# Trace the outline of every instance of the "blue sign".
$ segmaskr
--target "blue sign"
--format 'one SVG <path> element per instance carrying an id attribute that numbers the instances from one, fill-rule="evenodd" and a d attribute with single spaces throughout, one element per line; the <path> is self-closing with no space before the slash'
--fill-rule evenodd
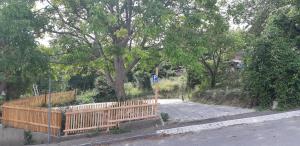
<path id="1" fill-rule="evenodd" d="M 153 83 L 157 83 L 158 81 L 159 80 L 157 75 L 153 75 L 152 78 Z"/>

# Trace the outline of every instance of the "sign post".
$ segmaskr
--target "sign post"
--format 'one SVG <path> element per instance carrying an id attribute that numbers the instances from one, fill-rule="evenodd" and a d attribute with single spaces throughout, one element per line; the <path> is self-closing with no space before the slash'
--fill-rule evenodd
<path id="1" fill-rule="evenodd" d="M 50 69 L 49 71 L 49 85 L 48 89 L 49 87 L 48 92 L 48 144 L 52 143 L 51 142 L 51 78 Z"/>
<path id="2" fill-rule="evenodd" d="M 157 111 L 158 98 L 159 94 L 159 87 L 156 83 L 155 87 L 155 106 L 156 104 L 155 108 L 156 107 L 155 111 Z M 156 69 L 156 71 L 154 76 L 153 77 L 153 82 L 155 83 L 159 82 L 158 81 L 158 74 L 159 70 L 157 66 Z"/>

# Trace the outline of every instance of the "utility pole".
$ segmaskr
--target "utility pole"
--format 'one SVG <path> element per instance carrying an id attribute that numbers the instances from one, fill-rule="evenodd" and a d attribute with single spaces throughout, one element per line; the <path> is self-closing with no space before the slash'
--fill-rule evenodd
<path id="1" fill-rule="evenodd" d="M 48 144 L 52 143 L 51 142 L 51 71 L 49 68 L 49 83 L 48 98 Z"/>

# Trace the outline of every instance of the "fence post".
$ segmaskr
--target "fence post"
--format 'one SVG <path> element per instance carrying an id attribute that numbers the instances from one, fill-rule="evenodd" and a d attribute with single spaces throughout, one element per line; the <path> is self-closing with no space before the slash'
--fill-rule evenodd
<path id="1" fill-rule="evenodd" d="M 110 121 L 111 121 L 111 117 L 110 112 L 111 114 L 110 110 L 112 109 L 108 109 L 107 114 L 108 112 L 107 119 L 107 125 L 109 125 L 111 124 Z M 110 129 L 109 126 L 107 126 L 106 132 L 109 132 Z"/>

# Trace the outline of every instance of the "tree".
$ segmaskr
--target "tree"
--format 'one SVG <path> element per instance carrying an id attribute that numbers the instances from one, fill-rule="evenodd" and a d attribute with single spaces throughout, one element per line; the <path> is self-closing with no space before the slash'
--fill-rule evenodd
<path id="1" fill-rule="evenodd" d="M 201 74 L 203 70 L 207 74 L 210 79 L 210 87 L 215 87 L 220 65 L 224 59 L 224 54 L 231 49 L 232 42 L 232 37 L 228 30 L 229 28 L 228 24 L 225 19 L 220 13 L 219 7 L 217 5 L 217 1 L 194 1 L 193 5 L 187 2 L 182 2 L 181 7 L 183 7 L 181 14 L 177 18 L 172 24 L 167 34 L 164 46 L 165 46 L 166 50 L 165 55 L 173 62 L 178 64 L 183 65 L 190 70 L 196 71 Z"/>
<path id="2" fill-rule="evenodd" d="M 251 33 L 255 35 L 260 35 L 260 34 L 264 29 L 268 20 L 269 16 L 279 8 L 281 8 L 290 4 L 298 5 L 298 8 L 300 3 L 299 0 L 237 0 L 233 1 L 229 1 L 228 6 L 228 14 L 232 16 L 234 22 L 238 24 L 242 24 L 246 25 L 246 29 Z"/>
<path id="3" fill-rule="evenodd" d="M 253 99 L 253 104 L 268 108 L 272 106 L 273 101 L 278 101 L 280 108 L 292 108 L 300 105 L 300 91 L 299 93 L 300 85 L 300 53 L 299 51 L 300 47 L 299 43 L 300 37 L 300 11 L 298 5 L 291 3 L 276 9 L 269 15 L 263 31 L 255 41 L 252 48 L 250 48 L 250 57 L 247 62 L 247 69 L 245 73 L 245 78 L 246 90 L 248 90 Z"/>
<path id="4" fill-rule="evenodd" d="M 174 3 L 169 0 L 165 1 L 153 0 L 138 0 L 136 1 L 130 0 L 48 0 L 48 5 L 42 15 L 47 15 L 50 21 L 45 30 L 50 33 L 56 34 L 59 38 L 60 43 L 55 46 L 60 46 L 61 54 L 76 52 L 81 52 L 73 50 L 81 50 L 85 49 L 85 59 L 93 60 L 101 68 L 97 71 L 105 76 L 108 83 L 116 92 L 118 99 L 125 98 L 124 83 L 126 80 L 126 75 L 143 59 L 148 58 L 149 54 L 152 50 L 161 48 L 161 42 L 167 24 L 170 20 L 171 11 L 168 8 Z"/>
<path id="5" fill-rule="evenodd" d="M 0 71 L 0 94 L 5 91 L 7 97 L 16 98 L 22 93 L 25 93 L 30 85 L 39 79 L 47 69 L 47 58 L 38 49 L 35 41 L 35 37 L 39 35 L 40 28 L 42 28 L 44 20 L 38 17 L 31 11 L 34 5 L 34 1 L 30 0 L 17 0 L 13 1 L 9 0 L 2 0 L 0 3 Z"/>

